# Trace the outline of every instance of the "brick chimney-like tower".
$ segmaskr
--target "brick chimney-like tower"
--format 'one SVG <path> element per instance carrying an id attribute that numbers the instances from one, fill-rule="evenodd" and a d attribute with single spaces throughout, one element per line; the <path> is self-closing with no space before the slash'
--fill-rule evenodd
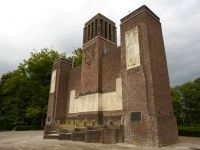
<path id="1" fill-rule="evenodd" d="M 102 69 L 101 65 L 102 59 L 102 55 L 108 51 L 116 48 L 117 47 L 116 42 L 116 30 L 115 23 L 101 14 L 98 14 L 95 16 L 86 23 L 85 22 L 83 41 L 83 57 L 82 62 L 81 83 L 81 95 L 84 95 L 94 93 L 101 93 L 101 69 Z"/>
<path id="2" fill-rule="evenodd" d="M 121 54 L 122 76 L 122 93 L 124 117 L 124 141 L 127 143 L 132 143 L 138 145 L 163 146 L 177 141 L 177 131 L 176 120 L 173 114 L 172 102 L 170 95 L 170 89 L 167 66 L 163 39 L 161 27 L 161 24 L 158 17 L 149 9 L 145 6 L 143 6 L 121 19 Z"/>

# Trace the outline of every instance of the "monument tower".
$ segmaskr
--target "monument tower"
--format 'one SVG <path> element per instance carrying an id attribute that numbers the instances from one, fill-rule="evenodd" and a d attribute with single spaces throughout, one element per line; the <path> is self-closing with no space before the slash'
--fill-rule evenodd
<path id="1" fill-rule="evenodd" d="M 67 138 L 75 141 L 79 140 L 89 142 L 95 142 L 110 143 L 123 142 L 137 145 L 160 146 L 171 144 L 176 142 L 178 137 L 177 130 L 176 120 L 173 113 L 173 109 L 170 94 L 170 89 L 166 58 L 160 20 L 149 8 L 144 5 L 121 19 L 120 32 L 120 42 L 121 46 L 117 46 L 116 28 L 115 23 L 106 17 L 100 14 L 96 15 L 85 24 L 83 31 L 83 50 L 82 65 L 72 68 L 72 62 L 61 58 L 56 61 L 53 66 L 46 124 L 46 129 L 55 128 L 67 131 Z M 45 138 L 47 133 L 45 129 Z"/>
<path id="2" fill-rule="evenodd" d="M 148 144 L 158 146 L 166 145 L 174 142 L 177 138 L 177 133 L 176 120 L 173 114 L 172 101 L 171 101 L 169 80 L 164 45 L 162 33 L 160 20 L 150 9 L 145 6 L 143 6 L 121 19 L 121 29 L 121 63 L 123 88 L 122 93 L 124 117 L 124 126 L 125 142 L 144 145 Z"/>

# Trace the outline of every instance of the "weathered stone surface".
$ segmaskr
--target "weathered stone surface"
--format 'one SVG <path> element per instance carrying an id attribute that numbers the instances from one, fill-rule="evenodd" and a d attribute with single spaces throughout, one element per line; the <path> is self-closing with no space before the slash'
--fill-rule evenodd
<path id="1" fill-rule="evenodd" d="M 86 133 L 85 142 L 90 143 L 100 143 L 101 141 L 102 135 L 102 131 L 98 130 L 90 130 L 86 131 Z"/>
<path id="2" fill-rule="evenodd" d="M 106 128 L 102 130 L 102 143 L 105 144 L 112 144 L 120 142 L 119 141 L 119 129 L 111 128 Z"/>
<path id="3" fill-rule="evenodd" d="M 72 140 L 72 133 L 60 133 L 58 139 L 61 140 Z"/>
<path id="4" fill-rule="evenodd" d="M 85 133 L 86 135 L 85 131 L 78 131 L 80 132 L 77 131 L 72 133 L 72 138 L 71 136 L 72 141 L 85 141 Z"/>

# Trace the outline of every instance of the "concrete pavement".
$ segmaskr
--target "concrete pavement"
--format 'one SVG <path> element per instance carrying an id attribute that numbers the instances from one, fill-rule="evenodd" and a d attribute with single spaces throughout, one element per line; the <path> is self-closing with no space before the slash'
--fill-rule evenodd
<path id="1" fill-rule="evenodd" d="M 180 137 L 179 139 L 179 143 L 165 147 L 159 148 L 143 147 L 125 144 L 124 143 L 112 144 L 97 144 L 80 142 L 64 141 L 57 140 L 53 139 L 47 139 L 43 140 L 43 131 L 12 131 L 10 132 L 0 132 L 0 150 L 200 150 L 200 138 L 190 137 Z"/>

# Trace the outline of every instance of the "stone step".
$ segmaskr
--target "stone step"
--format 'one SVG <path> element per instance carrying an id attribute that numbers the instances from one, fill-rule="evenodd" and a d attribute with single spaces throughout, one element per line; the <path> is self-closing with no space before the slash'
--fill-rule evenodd
<path id="1" fill-rule="evenodd" d="M 73 132 L 71 137 L 72 141 L 85 141 L 85 132 L 83 131 L 79 131 L 77 132 Z"/>
<path id="2" fill-rule="evenodd" d="M 44 137 L 42 138 L 47 139 L 58 139 L 59 138 L 59 134 L 55 134 L 57 133 L 53 134 L 44 134 Z"/>
<path id="3" fill-rule="evenodd" d="M 100 143 L 101 141 L 102 135 L 102 131 L 98 130 L 88 130 L 87 132 L 86 130 L 85 141 L 85 142 L 90 143 Z"/>
<path id="4" fill-rule="evenodd" d="M 72 140 L 72 133 L 60 133 L 59 136 L 59 138 L 57 139 L 62 140 Z"/>
<path id="5" fill-rule="evenodd" d="M 48 130 L 50 131 L 45 131 L 45 134 L 56 134 L 58 132 L 54 130 Z"/>

